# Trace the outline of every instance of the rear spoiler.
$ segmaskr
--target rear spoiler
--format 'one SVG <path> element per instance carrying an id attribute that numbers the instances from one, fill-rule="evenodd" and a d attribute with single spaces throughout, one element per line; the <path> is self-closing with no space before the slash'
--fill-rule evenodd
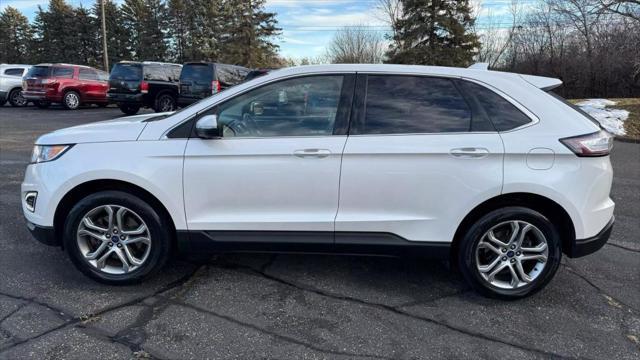
<path id="1" fill-rule="evenodd" d="M 562 81 L 558 79 L 554 78 L 537 76 L 529 75 L 521 75 L 519 76 L 529 83 L 545 91 L 549 91 L 562 85 Z"/>
<path id="2" fill-rule="evenodd" d="M 558 79 L 554 78 L 544 77 L 540 76 L 526 75 L 519 74 L 520 77 L 527 82 L 545 91 L 549 91 L 562 85 L 562 81 Z M 488 70 L 490 64 L 486 63 L 476 63 L 468 67 L 468 69 L 479 70 Z"/>

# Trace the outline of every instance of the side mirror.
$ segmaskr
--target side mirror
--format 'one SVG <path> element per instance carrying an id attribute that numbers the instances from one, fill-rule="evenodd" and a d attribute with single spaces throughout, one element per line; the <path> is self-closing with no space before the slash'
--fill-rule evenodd
<path id="1" fill-rule="evenodd" d="M 217 119 L 217 115 L 205 115 L 198 120 L 195 126 L 195 130 L 196 134 L 199 138 L 207 139 L 216 138 L 220 137 L 220 132 L 218 126 Z"/>

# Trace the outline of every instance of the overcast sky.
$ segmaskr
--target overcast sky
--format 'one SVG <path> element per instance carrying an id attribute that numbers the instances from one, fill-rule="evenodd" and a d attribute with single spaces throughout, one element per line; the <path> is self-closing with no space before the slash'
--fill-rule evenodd
<path id="1" fill-rule="evenodd" d="M 266 6 L 267 11 L 276 12 L 279 25 L 282 29 L 282 33 L 275 41 L 280 47 L 281 55 L 296 58 L 321 56 L 337 28 L 347 25 L 366 25 L 369 30 L 384 33 L 389 30 L 385 21 L 378 8 L 378 0 L 267 0 Z M 478 21 L 481 27 L 489 20 L 488 14 L 492 14 L 493 21 L 498 21 L 501 26 L 507 26 L 509 18 L 508 13 L 511 0 L 472 0 L 473 6 L 479 8 Z M 0 10 L 9 5 L 17 8 L 32 21 L 39 5 L 46 9 L 49 0 L 0 0 Z M 90 7 L 94 4 L 95 0 L 67 0 L 71 5 Z M 538 0 L 517 0 L 527 6 Z M 119 3 L 124 0 L 115 0 Z"/>

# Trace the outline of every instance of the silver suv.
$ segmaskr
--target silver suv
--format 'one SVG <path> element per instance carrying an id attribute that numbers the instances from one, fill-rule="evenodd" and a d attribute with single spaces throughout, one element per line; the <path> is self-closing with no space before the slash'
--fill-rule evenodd
<path id="1" fill-rule="evenodd" d="M 27 106 L 28 101 L 21 95 L 22 89 L 22 78 L 27 72 L 30 69 L 31 65 L 12 64 L 0 64 L 0 106 L 2 106 L 8 101 L 12 106 L 17 107 Z"/>

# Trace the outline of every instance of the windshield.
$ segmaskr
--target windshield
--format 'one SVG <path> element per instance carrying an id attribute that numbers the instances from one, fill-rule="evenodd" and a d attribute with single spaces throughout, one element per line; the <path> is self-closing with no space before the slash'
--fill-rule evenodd
<path id="1" fill-rule="evenodd" d="M 26 77 L 48 77 L 50 74 L 50 67 L 48 66 L 32 66 L 26 75 Z"/>
<path id="2" fill-rule="evenodd" d="M 110 79 L 130 81 L 134 81 L 141 80 L 142 76 L 142 69 L 140 65 L 136 64 L 116 64 L 113 68 L 110 75 Z"/>
<path id="3" fill-rule="evenodd" d="M 211 82 L 212 78 L 212 72 L 208 64 L 187 64 L 183 66 L 180 77 L 180 80 L 198 80 L 202 81 Z"/>

